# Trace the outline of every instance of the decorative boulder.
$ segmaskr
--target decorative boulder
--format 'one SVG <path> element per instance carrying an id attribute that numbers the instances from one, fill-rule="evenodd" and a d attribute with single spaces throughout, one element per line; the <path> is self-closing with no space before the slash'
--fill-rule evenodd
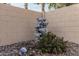
<path id="1" fill-rule="evenodd" d="M 22 47 L 19 51 L 19 55 L 22 56 L 26 56 L 27 50 L 25 47 Z"/>

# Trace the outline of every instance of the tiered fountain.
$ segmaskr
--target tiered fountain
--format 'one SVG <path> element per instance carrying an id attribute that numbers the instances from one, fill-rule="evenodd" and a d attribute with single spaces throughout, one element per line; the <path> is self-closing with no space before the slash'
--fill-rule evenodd
<path id="1" fill-rule="evenodd" d="M 48 23 L 47 23 L 45 18 L 41 17 L 37 18 L 37 23 L 35 29 L 36 27 L 36 39 L 41 39 L 44 34 L 47 33 L 47 27 Z"/>

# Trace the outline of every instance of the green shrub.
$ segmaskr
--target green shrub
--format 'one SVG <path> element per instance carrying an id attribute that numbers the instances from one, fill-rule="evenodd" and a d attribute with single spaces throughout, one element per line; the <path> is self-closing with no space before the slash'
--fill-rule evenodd
<path id="1" fill-rule="evenodd" d="M 53 53 L 57 54 L 62 53 L 66 51 L 66 42 L 68 41 L 64 41 L 63 38 L 61 38 L 50 32 L 46 33 L 45 35 L 43 35 L 42 39 L 39 39 L 38 45 L 38 49 L 42 51 L 44 53 Z"/>

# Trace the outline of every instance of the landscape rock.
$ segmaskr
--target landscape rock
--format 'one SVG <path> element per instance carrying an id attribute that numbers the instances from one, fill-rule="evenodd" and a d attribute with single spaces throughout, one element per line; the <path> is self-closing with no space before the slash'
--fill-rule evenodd
<path id="1" fill-rule="evenodd" d="M 26 47 L 27 49 L 27 56 L 79 56 L 79 44 L 74 43 L 70 42 L 67 42 L 67 48 L 65 53 L 60 54 L 46 53 L 42 53 L 40 50 L 36 49 L 36 46 L 37 44 L 35 40 L 30 40 L 32 41 L 27 41 L 29 42 L 25 41 L 16 43 L 10 45 L 0 46 L 0 56 L 19 56 L 19 49 L 22 47 Z"/>

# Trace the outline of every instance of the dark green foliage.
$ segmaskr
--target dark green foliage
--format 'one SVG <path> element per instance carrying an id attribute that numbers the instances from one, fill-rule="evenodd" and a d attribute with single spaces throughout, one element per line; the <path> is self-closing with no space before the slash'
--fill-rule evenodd
<path id="1" fill-rule="evenodd" d="M 68 41 L 64 41 L 63 38 L 58 37 L 54 34 L 50 32 L 46 33 L 45 35 L 43 35 L 42 39 L 39 39 L 38 45 L 38 49 L 42 51 L 44 53 L 53 53 L 57 54 L 62 53 L 66 51 L 66 42 Z"/>
<path id="2" fill-rule="evenodd" d="M 54 8 L 56 9 L 68 6 L 75 4 L 76 3 L 49 3 L 48 7 L 49 9 Z"/>

